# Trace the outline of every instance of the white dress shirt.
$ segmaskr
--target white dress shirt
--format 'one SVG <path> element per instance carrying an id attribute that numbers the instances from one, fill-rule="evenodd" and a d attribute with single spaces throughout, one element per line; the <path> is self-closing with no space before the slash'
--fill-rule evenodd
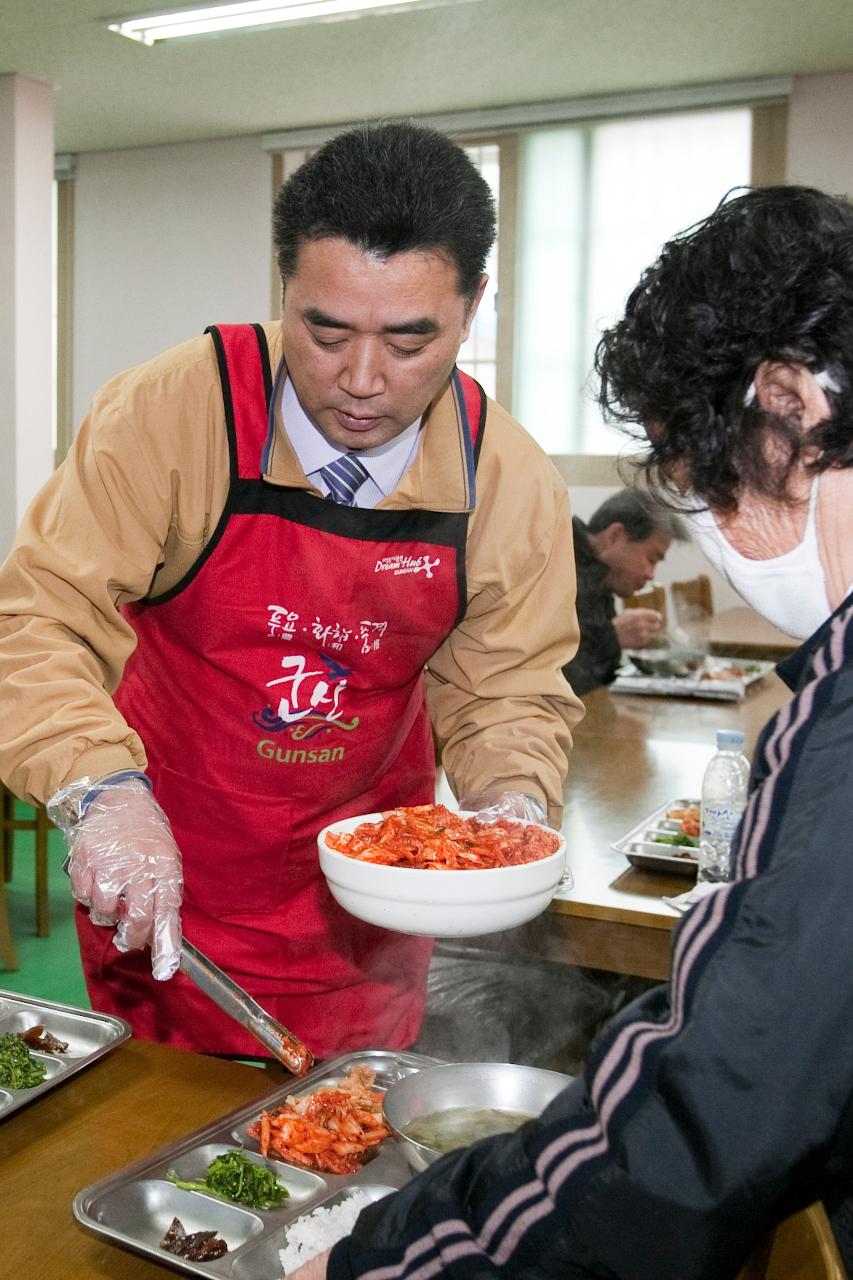
<path id="1" fill-rule="evenodd" d="M 415 457 L 422 418 L 420 416 L 395 438 L 380 446 L 356 451 L 359 459 L 369 476 L 356 493 L 354 506 L 371 508 L 394 490 Z M 325 495 L 330 491 L 318 471 L 347 453 L 329 442 L 310 420 L 300 403 L 291 380 L 287 377 L 282 395 L 282 418 L 287 435 L 307 478 Z"/>

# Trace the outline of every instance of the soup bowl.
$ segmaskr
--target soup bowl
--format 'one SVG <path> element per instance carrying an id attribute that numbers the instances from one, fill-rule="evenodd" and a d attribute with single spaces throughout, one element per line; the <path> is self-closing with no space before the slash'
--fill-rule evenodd
<path id="1" fill-rule="evenodd" d="M 330 833 L 351 832 L 363 822 L 380 822 L 382 813 L 370 813 L 328 825 L 318 836 L 319 863 L 333 898 L 349 913 L 366 922 L 402 933 L 446 938 L 479 936 L 512 928 L 538 916 L 549 904 L 565 872 L 565 839 L 553 831 L 549 833 L 560 840 L 556 852 L 538 860 L 518 865 L 484 869 L 436 870 L 389 866 L 362 861 L 331 848 L 326 839 Z"/>
<path id="2" fill-rule="evenodd" d="M 406 1160 L 414 1171 L 419 1173 L 445 1153 L 407 1135 L 404 1130 L 414 1122 L 438 1113 L 460 1109 L 473 1112 L 492 1111 L 507 1112 L 531 1118 L 539 1116 L 544 1109 L 570 1082 L 571 1077 L 541 1068 L 505 1063 L 460 1063 L 427 1067 L 396 1082 L 385 1093 L 383 1105 L 386 1120 L 402 1147 Z M 507 1126 L 507 1132 L 515 1126 L 511 1120 Z"/>

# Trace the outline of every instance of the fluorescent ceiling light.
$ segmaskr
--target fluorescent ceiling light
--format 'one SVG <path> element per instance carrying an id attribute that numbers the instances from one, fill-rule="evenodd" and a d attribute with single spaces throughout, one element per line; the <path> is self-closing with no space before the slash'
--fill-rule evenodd
<path id="1" fill-rule="evenodd" d="M 167 39 L 249 28 L 255 28 L 288 23 L 358 16 L 361 12 L 402 10 L 416 4 L 430 4 L 430 0 L 279 0 L 278 4 L 265 0 L 247 0 L 247 2 L 186 9 L 112 21 L 107 24 L 110 30 L 147 45 Z"/>

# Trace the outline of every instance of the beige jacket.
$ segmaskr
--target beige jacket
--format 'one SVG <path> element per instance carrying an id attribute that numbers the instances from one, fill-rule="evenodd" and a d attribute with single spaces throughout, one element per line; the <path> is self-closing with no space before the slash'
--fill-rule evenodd
<path id="1" fill-rule="evenodd" d="M 68 781 L 146 765 L 144 745 L 115 708 L 112 698 L 136 639 L 117 606 L 161 593 L 185 575 L 213 532 L 224 505 L 228 482 L 228 451 L 216 361 L 211 340 L 202 336 L 115 377 L 96 395 L 69 456 L 32 503 L 0 576 L 0 778 L 21 797 L 42 803 Z M 426 698 L 448 777 L 457 795 L 486 788 L 519 789 L 547 801 L 552 820 L 559 817 L 571 730 L 584 711 L 560 672 L 577 649 L 572 534 L 566 486 L 543 452 L 499 406 L 490 402 L 477 479 L 477 504 L 468 524 L 468 612 L 428 664 Z M 457 413 L 449 387 L 430 407 L 415 460 L 383 507 L 457 511 L 470 509 Z M 280 423 L 266 476 L 272 484 L 311 490 Z M 282 355 L 279 324 L 265 325 L 274 369 Z"/>

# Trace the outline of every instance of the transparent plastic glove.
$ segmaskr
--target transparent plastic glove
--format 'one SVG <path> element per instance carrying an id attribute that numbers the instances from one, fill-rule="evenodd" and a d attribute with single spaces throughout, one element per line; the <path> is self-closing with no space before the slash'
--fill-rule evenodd
<path id="1" fill-rule="evenodd" d="M 120 780 L 82 778 L 57 792 L 48 803 L 48 815 L 64 833 L 69 852 L 66 865 L 75 899 L 88 908 L 94 924 L 118 926 L 112 942 L 121 953 L 151 945 L 153 975 L 158 981 L 173 977 L 180 960 L 182 879 L 181 858 L 168 820 L 143 778 L 131 776 Z"/>
<path id="2" fill-rule="evenodd" d="M 466 811 L 472 811 L 482 822 L 493 822 L 502 817 L 513 818 L 535 823 L 544 826 L 548 825 L 547 812 L 542 802 L 534 797 L 513 791 L 486 791 L 462 796 L 459 801 L 459 809 Z"/>
<path id="3" fill-rule="evenodd" d="M 541 826 L 549 827 L 548 815 L 543 803 L 534 797 L 513 791 L 488 791 L 464 795 L 459 801 L 459 808 L 464 811 L 470 811 L 482 822 L 493 822 L 500 818 L 507 818 L 536 823 Z M 570 889 L 574 883 L 569 867 L 565 866 L 559 885 L 559 889 Z"/>
<path id="4" fill-rule="evenodd" d="M 543 803 L 534 797 L 513 791 L 488 791 L 463 795 L 458 802 L 460 810 L 472 812 L 481 822 L 493 822 L 500 818 L 519 819 L 546 827 L 550 826 L 546 809 Z M 564 866 L 564 870 L 557 890 L 571 889 L 573 885 L 573 878 L 568 866 Z"/>

